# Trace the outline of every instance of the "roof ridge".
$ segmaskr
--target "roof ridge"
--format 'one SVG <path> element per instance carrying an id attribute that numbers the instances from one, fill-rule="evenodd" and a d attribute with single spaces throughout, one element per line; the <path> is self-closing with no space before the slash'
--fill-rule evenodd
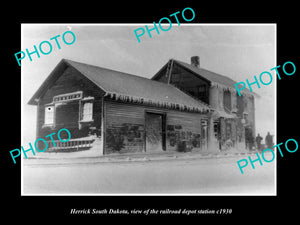
<path id="1" fill-rule="evenodd" d="M 66 61 L 66 62 L 70 61 L 71 63 L 75 63 L 82 64 L 82 65 L 94 67 L 106 70 L 113 72 L 115 72 L 120 73 L 125 75 L 134 76 L 138 78 L 146 79 L 150 79 L 148 78 L 137 75 L 126 72 L 124 72 L 117 70 L 111 69 L 109 68 L 96 65 L 88 64 L 89 63 L 84 63 L 72 60 L 66 59 L 62 59 Z"/>
<path id="2" fill-rule="evenodd" d="M 236 90 L 235 84 L 238 83 L 238 82 L 227 76 L 211 71 L 202 67 L 198 67 L 200 68 L 191 65 L 185 62 L 178 60 L 174 59 L 174 61 L 178 63 L 185 68 L 198 76 L 200 76 L 203 78 L 208 80 L 214 84 L 218 84 L 218 86 L 222 86 L 227 88 L 233 91 Z M 242 94 L 249 95 L 259 97 L 259 95 L 254 92 L 251 92 L 248 88 L 244 88 L 245 92 Z M 209 77 L 208 73 L 207 75 L 200 72 L 209 73 L 213 75 L 217 77 Z M 223 81 L 217 79 L 224 79 Z M 229 84 L 227 83 L 228 81 L 229 83 Z"/>
<path id="3" fill-rule="evenodd" d="M 199 68 L 197 67 L 194 68 L 200 71 L 201 70 L 199 69 L 204 70 L 207 72 L 213 73 L 219 76 L 221 76 L 227 79 L 229 79 L 235 82 L 236 82 L 236 81 L 225 75 L 220 74 L 216 72 L 212 71 L 202 67 Z M 193 66 L 189 64 L 180 60 L 173 59 L 176 61 L 180 63 L 187 64 L 189 66 Z"/>
<path id="4" fill-rule="evenodd" d="M 199 111 L 211 109 L 207 105 L 175 87 L 171 85 L 147 78 L 106 68 L 85 63 L 77 62 L 72 60 L 64 59 L 65 63 L 71 66 L 85 76 L 94 83 L 98 86 L 106 93 L 105 96 L 118 96 L 117 99 L 130 99 L 135 101 L 139 101 L 139 99 L 144 99 L 141 101 L 150 103 L 152 102 L 156 102 L 163 105 L 169 105 L 176 104 L 181 106 L 180 108 L 187 107 L 188 111 L 193 110 L 193 107 Z M 101 73 L 106 72 L 104 71 L 110 72 L 110 75 L 116 74 L 116 77 L 113 76 L 109 79 L 117 78 L 116 82 L 121 82 L 123 81 L 118 79 L 121 77 L 126 80 L 130 81 L 134 80 L 138 81 L 141 85 L 152 85 L 152 87 L 159 86 L 159 90 L 167 89 L 176 91 L 173 93 L 161 93 L 159 99 L 156 93 L 155 95 L 150 97 L 146 95 L 137 95 L 133 93 L 127 93 L 122 90 L 112 90 L 98 81 L 97 82 L 97 77 L 101 77 Z M 173 98 L 172 100 L 172 94 L 177 93 L 181 93 L 187 96 L 191 100 L 189 103 L 176 100 Z M 151 90 L 155 93 L 154 89 L 143 89 L 142 87 L 141 92 L 146 91 L 150 94 Z M 89 68 L 93 68 L 89 71 L 88 70 Z M 164 99 L 167 97 L 169 99 Z"/>
<path id="5" fill-rule="evenodd" d="M 160 82 L 156 80 L 153 80 L 150 78 L 145 77 L 136 75 L 135 74 L 131 74 L 126 72 L 122 72 L 117 70 L 115 70 L 108 68 L 94 65 L 86 63 L 84 63 L 72 60 L 62 58 L 64 59 L 61 59 L 67 63 L 69 62 L 74 63 L 83 64 L 81 65 L 89 66 L 97 68 L 106 70 L 108 71 L 120 73 L 120 74 L 130 76 L 136 77 L 136 78 L 145 80 L 157 83 L 158 84 L 163 86 L 164 85 L 168 85 L 168 84 Z M 83 71 L 79 71 L 82 73 L 83 73 Z M 73 66 L 75 65 L 70 64 Z"/>

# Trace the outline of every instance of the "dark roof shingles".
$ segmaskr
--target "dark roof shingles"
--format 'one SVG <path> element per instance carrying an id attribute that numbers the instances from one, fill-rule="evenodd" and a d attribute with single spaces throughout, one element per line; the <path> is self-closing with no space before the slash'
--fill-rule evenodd
<path id="1" fill-rule="evenodd" d="M 187 63 L 178 60 L 174 60 L 175 62 L 191 71 L 195 74 L 204 78 L 210 81 L 215 83 L 220 84 L 229 88 L 231 88 L 231 90 L 236 89 L 235 85 L 237 82 L 228 77 L 205 69 L 200 67 L 196 67 Z M 253 92 L 252 92 L 247 88 L 245 88 L 241 93 L 245 92 L 247 94 L 254 95 L 257 97 L 259 97 L 260 96 Z"/>
<path id="2" fill-rule="evenodd" d="M 65 62 L 73 67 L 89 79 L 107 93 L 114 94 L 147 100 L 163 104 L 178 104 L 181 106 L 185 106 L 191 109 L 196 109 L 200 111 L 205 110 L 209 110 L 209 106 L 189 96 L 173 86 L 146 78 L 121 72 L 100 67 L 86 64 L 64 59 Z"/>

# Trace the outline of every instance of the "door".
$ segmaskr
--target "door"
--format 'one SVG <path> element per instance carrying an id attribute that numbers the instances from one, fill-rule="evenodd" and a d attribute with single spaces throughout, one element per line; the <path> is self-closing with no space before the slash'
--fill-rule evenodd
<path id="1" fill-rule="evenodd" d="M 153 113 L 146 112 L 145 117 L 146 138 L 146 151 L 151 152 L 159 152 L 164 150 L 165 146 L 164 142 L 165 142 L 163 125 L 164 123 L 164 116 L 163 114 Z"/>
<path id="2" fill-rule="evenodd" d="M 203 150 L 207 150 L 207 146 L 208 132 L 207 125 L 208 127 L 208 121 L 206 120 L 201 120 L 201 147 Z"/>

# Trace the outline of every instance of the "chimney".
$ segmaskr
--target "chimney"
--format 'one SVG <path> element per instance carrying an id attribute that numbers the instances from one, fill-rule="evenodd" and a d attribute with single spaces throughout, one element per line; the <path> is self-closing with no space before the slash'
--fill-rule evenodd
<path id="1" fill-rule="evenodd" d="M 192 65 L 198 68 L 200 67 L 200 60 L 199 56 L 192 56 L 191 59 L 191 65 Z"/>

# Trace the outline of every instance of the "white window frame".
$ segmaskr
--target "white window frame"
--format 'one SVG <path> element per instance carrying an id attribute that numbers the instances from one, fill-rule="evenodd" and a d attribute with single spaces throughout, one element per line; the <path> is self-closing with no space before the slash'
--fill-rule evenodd
<path id="1" fill-rule="evenodd" d="M 93 97 L 89 97 L 81 100 L 81 109 L 80 122 L 89 122 L 93 121 L 93 111 L 94 99 Z"/>
<path id="2" fill-rule="evenodd" d="M 45 105 L 44 121 L 44 125 L 49 126 L 50 126 L 54 125 L 55 119 L 55 106 L 53 105 Z M 49 110 L 50 107 L 52 110 L 50 115 L 52 116 L 49 116 L 49 111 L 46 110 Z"/>

